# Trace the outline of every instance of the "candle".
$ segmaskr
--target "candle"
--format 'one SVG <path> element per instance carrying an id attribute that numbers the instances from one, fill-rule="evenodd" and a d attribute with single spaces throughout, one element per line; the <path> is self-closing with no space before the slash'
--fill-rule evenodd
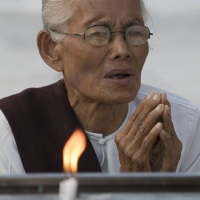
<path id="1" fill-rule="evenodd" d="M 72 135 L 66 143 L 63 149 L 63 167 L 65 172 L 74 173 L 78 172 L 77 171 L 78 165 L 78 161 L 81 155 L 84 151 L 86 147 L 86 137 L 84 133 L 79 129 L 77 129 Z M 59 189 L 59 200 L 75 200 L 77 195 L 78 183 L 77 179 L 75 177 L 71 177 L 67 179 L 60 182 Z"/>
<path id="2" fill-rule="evenodd" d="M 59 187 L 59 200 L 75 200 L 77 195 L 78 181 L 73 177 L 71 177 L 66 180 L 61 181 Z"/>

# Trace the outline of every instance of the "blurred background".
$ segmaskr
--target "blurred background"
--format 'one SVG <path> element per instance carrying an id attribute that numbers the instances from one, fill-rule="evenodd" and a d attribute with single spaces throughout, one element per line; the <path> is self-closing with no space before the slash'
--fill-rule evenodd
<path id="1" fill-rule="evenodd" d="M 143 83 L 155 86 L 177 94 L 195 103 L 200 109 L 200 18 L 200 0 L 178 0 L 174 1 L 164 0 L 144 0 L 149 13 L 149 20 L 147 24 L 154 34 L 149 42 L 150 46 L 150 53 L 143 70 L 142 81 Z M 36 39 L 38 31 L 42 29 L 41 12 L 41 0 L 0 0 L 0 98 L 19 92 L 28 87 L 38 87 L 49 84 L 58 80 L 61 76 L 44 64 L 38 52 L 36 44 Z"/>

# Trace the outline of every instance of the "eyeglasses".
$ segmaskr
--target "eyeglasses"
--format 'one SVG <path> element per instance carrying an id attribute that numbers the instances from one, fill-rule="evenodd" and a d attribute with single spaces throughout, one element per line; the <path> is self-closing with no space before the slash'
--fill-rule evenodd
<path id="1" fill-rule="evenodd" d="M 57 32 L 53 30 L 52 31 L 56 33 L 63 34 L 70 36 L 75 36 L 84 38 L 88 43 L 94 46 L 101 47 L 99 46 L 103 46 L 111 42 L 112 38 L 112 34 L 116 32 L 122 32 L 124 36 L 124 39 L 130 44 L 136 46 L 145 44 L 150 37 L 154 33 L 151 33 L 148 27 L 140 25 L 133 25 L 129 27 L 124 31 L 119 30 L 113 31 L 111 31 L 107 26 L 103 26 L 97 25 L 95 26 L 89 27 L 85 32 L 85 33 L 81 35 L 81 34 L 61 33 Z"/>

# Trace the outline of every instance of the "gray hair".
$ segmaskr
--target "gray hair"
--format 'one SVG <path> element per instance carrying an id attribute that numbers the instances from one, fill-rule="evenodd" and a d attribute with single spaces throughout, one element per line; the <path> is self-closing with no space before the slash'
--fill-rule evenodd
<path id="1" fill-rule="evenodd" d="M 63 32 L 65 27 L 63 26 L 66 21 L 73 16 L 73 15 L 77 9 L 76 1 L 74 0 L 42 0 L 42 13 L 43 27 L 50 30 L 51 36 L 54 41 L 59 41 L 63 39 L 64 37 L 64 35 L 63 34 L 55 33 L 58 32 Z M 57 31 L 55 32 L 53 31 L 53 30 Z"/>
<path id="2" fill-rule="evenodd" d="M 147 21 L 149 17 L 149 15 L 144 2 L 143 0 L 140 0 L 140 5 L 143 17 L 145 23 L 147 23 Z"/>
<path id="3" fill-rule="evenodd" d="M 63 26 L 66 21 L 74 15 L 77 9 L 77 1 L 73 0 L 42 0 L 42 11 L 43 27 L 46 29 L 50 30 L 51 36 L 54 41 L 58 42 L 62 40 L 65 36 L 64 34 L 59 34 L 59 32 L 64 32 L 66 27 L 64 26 Z M 143 0 L 140 0 L 140 4 L 144 20 L 147 21 L 148 15 L 147 11 L 144 4 Z"/>

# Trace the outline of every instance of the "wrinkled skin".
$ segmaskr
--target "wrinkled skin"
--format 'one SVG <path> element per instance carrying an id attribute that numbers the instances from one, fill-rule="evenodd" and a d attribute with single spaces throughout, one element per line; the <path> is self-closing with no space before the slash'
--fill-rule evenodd
<path id="1" fill-rule="evenodd" d="M 147 41 L 144 45 L 135 46 L 130 44 L 125 40 L 122 32 L 130 25 L 145 25 L 140 7 L 139 0 L 128 0 L 124 1 L 120 0 L 87 0 L 83 1 L 77 0 L 78 4 L 78 10 L 66 23 L 67 30 L 65 32 L 82 34 L 90 27 L 96 25 L 107 25 L 112 31 L 119 30 L 113 34 L 112 39 L 108 44 L 100 47 L 93 46 L 80 37 L 73 37 L 67 36 L 60 42 L 54 42 L 50 37 L 49 31 L 43 29 L 38 35 L 38 48 L 43 59 L 49 66 L 63 74 L 70 104 L 75 112 L 84 128 L 89 131 L 97 133 L 101 133 L 105 136 L 110 134 L 117 130 L 123 122 L 127 114 L 128 108 L 128 103 L 136 97 L 141 83 L 141 74 L 149 49 Z M 122 76 L 127 73 L 129 76 Z M 117 75 L 122 75 L 120 79 Z M 99 123 L 101 121 L 104 123 Z"/>
<path id="2" fill-rule="evenodd" d="M 124 128 L 117 134 L 116 138 L 116 142 L 119 153 L 121 168 L 120 167 L 121 172 L 141 172 L 160 171 L 171 172 L 175 171 L 179 160 L 181 155 L 182 145 L 175 132 L 171 118 L 170 109 L 170 105 L 167 99 L 165 94 L 161 94 L 150 94 L 141 102 Z"/>

